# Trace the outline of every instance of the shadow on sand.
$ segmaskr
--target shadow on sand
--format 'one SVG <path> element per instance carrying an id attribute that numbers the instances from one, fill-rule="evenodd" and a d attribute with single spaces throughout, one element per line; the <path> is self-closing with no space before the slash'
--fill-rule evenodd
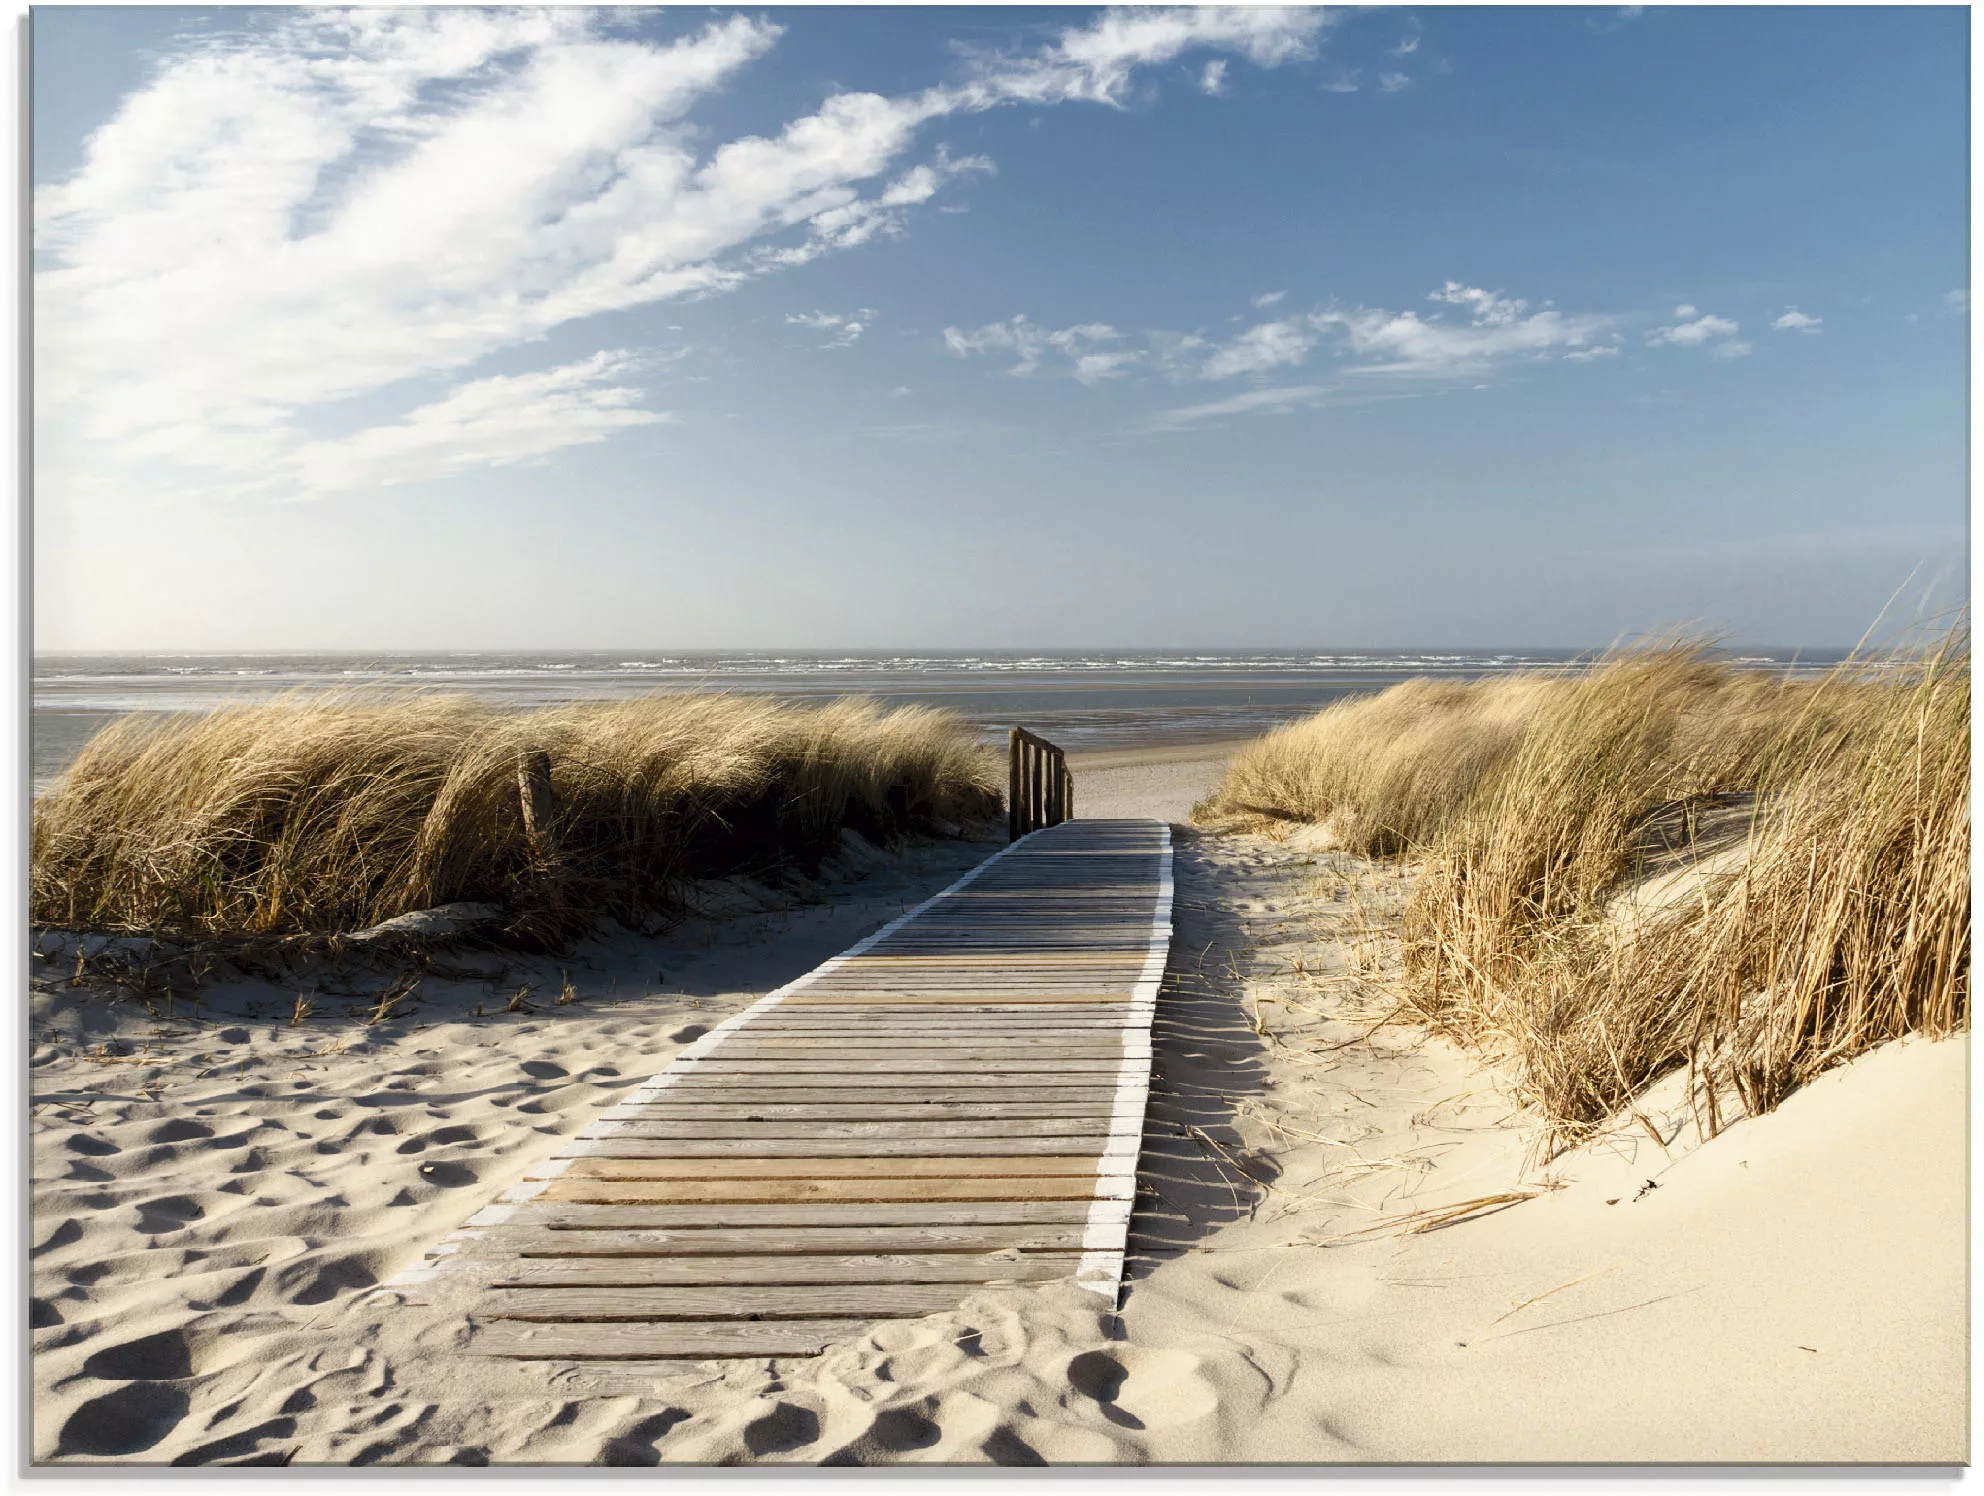
<path id="1" fill-rule="evenodd" d="M 1235 1125 L 1239 1102 L 1261 1093 L 1266 1078 L 1265 1045 L 1250 1022 L 1242 995 L 1255 943 L 1229 897 L 1223 897 L 1205 850 L 1206 836 L 1190 827 L 1174 826 L 1174 935 L 1153 1024 L 1153 1072 L 1126 1265 L 1126 1293 L 1161 1260 L 1179 1255 L 1226 1223 L 1252 1215 L 1264 1197 L 1258 1181 L 1274 1178 L 1274 1163 L 1249 1151 Z"/>

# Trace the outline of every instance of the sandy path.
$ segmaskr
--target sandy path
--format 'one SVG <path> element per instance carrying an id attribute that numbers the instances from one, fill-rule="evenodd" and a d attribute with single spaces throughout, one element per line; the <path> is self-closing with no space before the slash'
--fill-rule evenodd
<path id="1" fill-rule="evenodd" d="M 1097 817 L 1152 816 L 1177 823 L 1188 822 L 1193 804 L 1208 795 L 1219 781 L 1227 758 L 1238 743 L 1222 742 L 1166 748 L 1144 749 L 1069 755 L 1069 765 L 1076 777 L 1077 813 Z"/>
<path id="2" fill-rule="evenodd" d="M 109 1090 L 86 1110 L 44 1104 L 35 1116 L 36 1455 L 259 1461 L 874 1461 L 1959 1460 L 1966 1454 L 1965 1042 L 1892 1045 L 1700 1147 L 1671 1093 L 1642 1099 L 1659 1144 L 1637 1122 L 1540 1170 L 1526 1168 L 1532 1136 L 1494 1071 L 1416 1029 L 1374 1028 L 1342 982 L 1361 915 L 1396 886 L 1382 869 L 1252 837 L 1181 836 L 1174 958 L 1158 1013 L 1156 1077 L 1123 1314 L 1070 1287 L 978 1292 L 952 1312 L 887 1324 L 810 1362 L 693 1367 L 629 1380 L 458 1359 L 459 1310 L 368 1292 L 711 1021 L 850 942 L 986 849 L 941 849 L 849 890 L 845 904 L 715 928 L 712 947 L 622 939 L 585 952 L 587 998 L 575 1008 L 394 1030 L 222 1022 L 149 1040 L 121 1014 L 125 1041 L 160 1046 L 150 1063 L 96 1064 L 81 1051 L 109 1034 L 110 1010 L 59 993 L 37 997 L 35 1091 Z M 1217 766 L 1187 757 L 1089 767 L 1082 809 L 1174 806 Z M 1514 1193 L 1533 1197 L 1418 1236 L 1396 1234 L 1421 1213 Z"/>

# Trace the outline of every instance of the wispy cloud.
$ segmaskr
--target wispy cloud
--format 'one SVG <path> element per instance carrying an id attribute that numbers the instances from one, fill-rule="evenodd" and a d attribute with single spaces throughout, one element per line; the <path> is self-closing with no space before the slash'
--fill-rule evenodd
<path id="1" fill-rule="evenodd" d="M 1247 330 L 1209 356 L 1199 373 L 1207 380 L 1222 380 L 1304 362 L 1317 341 L 1317 332 L 1306 317 L 1261 323 Z"/>
<path id="2" fill-rule="evenodd" d="M 1065 361 L 1069 372 L 1081 382 L 1092 387 L 1126 372 L 1131 366 L 1142 361 L 1144 355 L 1136 350 L 1112 346 L 1122 342 L 1123 334 L 1105 323 L 1089 323 L 1062 329 L 1049 329 L 1018 315 L 1006 322 L 994 323 L 969 331 L 951 326 L 944 331 L 945 346 L 956 356 L 1008 351 L 1015 359 L 1007 372 L 1023 378 L 1039 371 L 1045 358 L 1056 357 Z"/>
<path id="3" fill-rule="evenodd" d="M 344 439 L 308 442 L 279 460 L 271 477 L 297 497 L 418 482 L 472 469 L 505 467 L 542 459 L 567 448 L 600 442 L 622 431 L 667 421 L 668 415 L 640 408 L 641 389 L 608 382 L 638 373 L 639 359 L 623 351 L 604 351 L 578 362 L 528 374 L 490 377 L 459 385 L 443 398 L 415 409 L 400 422 L 370 427 Z"/>
<path id="4" fill-rule="evenodd" d="M 1288 293 L 1284 290 L 1276 290 L 1258 295 L 1251 299 L 1250 305 L 1256 309 L 1263 309 L 1276 304 L 1283 300 Z"/>
<path id="5" fill-rule="evenodd" d="M 1970 309 L 1971 295 L 1969 289 L 1947 291 L 1942 298 L 1944 310 L 1957 315 L 1967 315 Z"/>
<path id="6" fill-rule="evenodd" d="M 819 312 L 786 314 L 785 324 L 805 327 L 826 335 L 826 339 L 822 346 L 833 348 L 847 347 L 856 343 L 875 320 L 877 314 L 873 308 L 863 308 L 853 315 Z"/>
<path id="7" fill-rule="evenodd" d="M 1386 93 L 1397 93 L 1410 87 L 1413 79 L 1401 72 L 1391 71 L 1379 74 L 1378 83 L 1380 91 Z"/>
<path id="8" fill-rule="evenodd" d="M 1326 351 L 1342 376 L 1429 381 L 1479 380 L 1504 363 L 1563 357 L 1586 361 L 1618 355 L 1617 316 L 1571 313 L 1451 280 L 1427 297 L 1446 313 L 1327 307 L 1255 323 L 1228 339 L 1216 340 L 1200 332 L 1146 331 L 1141 349 L 1110 324 L 1096 322 L 1055 331 L 1019 317 L 973 330 L 947 328 L 945 344 L 955 356 L 1011 353 L 1010 372 L 1022 376 L 1042 371 L 1050 357 L 1065 361 L 1065 371 L 1087 384 L 1137 373 L 1178 384 L 1260 379 L 1278 370 L 1299 368 Z M 1280 407 L 1277 398 L 1253 399 L 1248 395 L 1210 403 L 1203 410 L 1222 415 Z"/>
<path id="9" fill-rule="evenodd" d="M 1423 318 L 1415 311 L 1392 312 L 1366 308 L 1315 313 L 1311 321 L 1319 327 L 1339 329 L 1348 352 L 1361 360 L 1360 372 L 1443 376 L 1478 375 L 1497 362 L 1515 358 L 1539 358 L 1592 347 L 1617 320 L 1606 314 L 1566 314 L 1548 305 L 1532 310 L 1529 301 L 1450 280 L 1427 297 L 1435 303 L 1466 309 L 1465 322 L 1442 317 Z"/>
<path id="10" fill-rule="evenodd" d="M 1145 424 L 1146 430 L 1181 430 L 1226 416 L 1263 413 L 1288 413 L 1301 408 L 1312 408 L 1322 403 L 1331 390 L 1327 385 L 1301 385 L 1256 389 L 1215 401 L 1160 412 Z"/>
<path id="11" fill-rule="evenodd" d="M 1771 329 L 1779 331 L 1793 331 L 1815 334 L 1821 331 L 1824 318 L 1804 313 L 1794 306 L 1788 306 L 1783 313 L 1771 322 Z"/>
<path id="12" fill-rule="evenodd" d="M 1613 8 L 1606 16 L 1586 19 L 1586 26 L 1602 35 L 1616 33 L 1643 16 L 1645 7 L 1641 5 L 1631 5 Z"/>
<path id="13" fill-rule="evenodd" d="M 542 396 L 511 375 L 460 382 L 481 361 L 598 314 L 713 293 L 899 232 L 949 184 L 992 163 L 916 147 L 934 121 L 1012 104 L 1127 103 L 1139 71 L 1202 51 L 1268 68 L 1311 55 L 1329 20 L 1315 9 L 1109 10 L 1030 51 L 975 58 L 961 79 L 898 97 L 840 92 L 769 133 L 713 142 L 689 120 L 694 107 L 776 46 L 782 28 L 761 18 L 729 17 L 666 44 L 640 39 L 613 11 L 440 9 L 278 12 L 241 33 L 170 53 L 91 138 L 80 170 L 36 195 L 39 396 L 53 432 L 42 477 L 49 494 L 125 463 L 152 483 L 159 461 L 240 481 L 283 472 L 307 449 L 317 470 L 371 483 L 380 451 L 428 452 L 409 472 L 521 460 L 487 444 L 456 399 L 514 399 L 527 417 Z M 335 463 L 310 429 L 337 402 L 388 392 L 410 407 L 406 416 L 345 438 L 350 460 Z M 572 442 L 598 441 L 598 425 L 577 422 Z"/>
<path id="14" fill-rule="evenodd" d="M 1218 97 L 1228 92 L 1229 86 L 1227 79 L 1229 64 L 1225 58 L 1213 60 L 1205 64 L 1198 81 L 1200 89 L 1209 96 Z"/>
<path id="15" fill-rule="evenodd" d="M 1650 346 L 1693 347 L 1711 343 L 1719 339 L 1734 337 L 1740 329 L 1736 321 L 1711 314 L 1702 313 L 1692 304 L 1682 304 L 1674 309 L 1675 322 L 1649 330 L 1645 339 Z M 1744 353 L 1750 350 L 1744 345 Z"/>

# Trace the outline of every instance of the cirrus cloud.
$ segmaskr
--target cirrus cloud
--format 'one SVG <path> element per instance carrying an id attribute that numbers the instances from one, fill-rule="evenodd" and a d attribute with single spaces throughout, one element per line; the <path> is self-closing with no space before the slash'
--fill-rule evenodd
<path id="1" fill-rule="evenodd" d="M 651 40 L 618 13 L 571 9 L 286 11 L 172 51 L 89 140 L 80 169 L 35 196 L 38 428 L 42 493 L 157 489 L 170 469 L 185 488 L 279 479 L 311 451 L 311 470 L 370 482 L 388 451 L 437 450 L 454 430 L 465 455 L 489 450 L 454 416 L 491 398 L 536 399 L 512 374 L 477 376 L 476 366 L 591 317 L 724 290 L 898 233 L 949 184 L 992 163 L 917 146 L 933 123 L 1010 104 L 1126 103 L 1140 70 L 1204 51 L 1270 68 L 1311 54 L 1328 18 L 1314 8 L 1109 10 L 1030 51 L 979 57 L 960 80 L 897 96 L 841 91 L 768 133 L 711 142 L 692 112 L 778 44 L 782 28 L 759 17 L 729 16 L 667 41 Z M 396 400 L 408 415 L 339 439 L 321 434 L 355 398 Z M 348 442 L 353 458 L 340 466 L 321 443 Z M 597 440 L 597 426 L 577 422 L 573 443 Z"/>

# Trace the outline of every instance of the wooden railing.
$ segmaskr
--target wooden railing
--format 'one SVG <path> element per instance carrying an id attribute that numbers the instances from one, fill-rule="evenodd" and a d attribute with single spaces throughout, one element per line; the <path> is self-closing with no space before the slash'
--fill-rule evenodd
<path id="1" fill-rule="evenodd" d="M 1073 782 L 1063 750 L 1024 729 L 1015 726 L 1009 737 L 1009 839 L 1015 840 L 1035 830 L 1071 819 L 1074 812 Z"/>

